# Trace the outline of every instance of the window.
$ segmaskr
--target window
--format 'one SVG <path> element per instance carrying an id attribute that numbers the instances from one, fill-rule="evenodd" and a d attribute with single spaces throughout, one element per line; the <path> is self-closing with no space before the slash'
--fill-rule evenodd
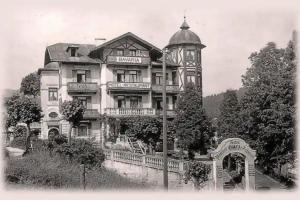
<path id="1" fill-rule="evenodd" d="M 141 105 L 142 97 L 135 96 L 131 96 L 130 99 L 130 108 L 137 108 L 141 107 Z"/>
<path id="2" fill-rule="evenodd" d="M 137 82 L 137 71 L 129 71 L 129 82 Z"/>
<path id="3" fill-rule="evenodd" d="M 117 82 L 125 82 L 125 74 L 124 70 L 117 70 Z"/>
<path id="4" fill-rule="evenodd" d="M 80 125 L 78 128 L 78 132 L 77 136 L 80 137 L 88 136 L 88 126 L 86 125 Z"/>
<path id="5" fill-rule="evenodd" d="M 129 56 L 136 56 L 136 50 L 129 50 Z"/>
<path id="6" fill-rule="evenodd" d="M 116 55 L 119 56 L 123 56 L 124 55 L 124 51 L 121 49 L 117 49 L 116 51 Z"/>
<path id="7" fill-rule="evenodd" d="M 90 109 L 91 107 L 91 97 L 89 96 L 76 96 L 72 98 L 80 100 L 85 107 L 86 109 Z"/>
<path id="8" fill-rule="evenodd" d="M 187 50 L 186 55 L 186 60 L 190 61 L 194 61 L 195 59 L 195 51 L 193 50 Z"/>
<path id="9" fill-rule="evenodd" d="M 172 97 L 173 101 L 173 109 L 176 109 L 177 107 L 177 96 L 174 96 Z"/>
<path id="10" fill-rule="evenodd" d="M 70 53 L 71 57 L 76 57 L 76 50 L 78 49 L 74 48 L 70 48 Z"/>
<path id="11" fill-rule="evenodd" d="M 56 88 L 49 88 L 49 99 L 48 97 L 49 101 L 57 101 L 58 99 L 58 89 Z"/>
<path id="12" fill-rule="evenodd" d="M 118 106 L 117 104 L 118 108 L 125 108 L 126 106 L 125 101 L 125 97 L 123 96 L 117 96 L 117 102 Z"/>
<path id="13" fill-rule="evenodd" d="M 187 82 L 190 82 L 195 83 L 195 76 L 193 75 L 187 75 Z"/>
<path id="14" fill-rule="evenodd" d="M 162 85 L 163 83 L 163 76 L 162 72 L 155 72 L 157 73 L 152 73 L 152 83 L 158 85 Z M 168 81 L 168 73 L 166 73 L 166 81 Z"/>
<path id="15" fill-rule="evenodd" d="M 86 82 L 86 75 L 85 71 L 81 70 L 78 70 L 77 73 L 77 82 L 80 83 Z"/>
<path id="16" fill-rule="evenodd" d="M 176 71 L 172 71 L 172 82 L 173 84 L 177 84 L 177 75 Z"/>

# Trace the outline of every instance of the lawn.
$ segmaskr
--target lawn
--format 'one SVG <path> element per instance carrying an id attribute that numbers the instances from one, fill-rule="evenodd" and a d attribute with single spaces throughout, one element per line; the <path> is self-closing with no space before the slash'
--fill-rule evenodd
<path id="1" fill-rule="evenodd" d="M 78 163 L 70 162 L 57 155 L 51 156 L 48 151 L 41 151 L 39 152 L 34 152 L 21 158 L 14 158 L 6 157 L 5 174 L 7 188 L 20 188 L 29 189 L 33 188 L 46 189 L 81 189 L 80 180 L 80 175 L 81 171 Z M 86 190 L 142 190 L 147 189 L 147 185 L 133 181 L 119 175 L 118 174 L 103 167 L 90 169 L 87 169 L 86 180 Z"/>

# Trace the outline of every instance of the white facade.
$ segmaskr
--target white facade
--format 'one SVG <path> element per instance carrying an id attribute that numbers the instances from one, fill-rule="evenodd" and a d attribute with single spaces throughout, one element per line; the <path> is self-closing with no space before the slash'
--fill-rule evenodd
<path id="1" fill-rule="evenodd" d="M 80 127 L 73 129 L 72 133 L 73 137 L 90 139 L 96 143 L 103 144 L 109 135 L 109 128 L 105 121 L 104 117 L 117 118 L 136 116 L 142 116 L 161 117 L 162 112 L 162 54 L 161 50 L 135 35 L 129 32 L 99 46 L 83 44 L 77 44 L 59 43 L 47 47 L 45 55 L 45 67 L 38 70 L 41 77 L 41 103 L 44 116 L 42 120 L 41 133 L 41 139 L 47 139 L 50 134 L 63 134 L 67 135 L 69 128 L 69 124 L 64 120 L 60 113 L 60 106 L 64 101 L 68 101 L 77 98 L 83 102 L 86 108 Z M 173 119 L 177 96 L 182 89 L 183 79 L 182 66 L 183 62 L 177 62 L 171 57 L 167 59 L 167 116 Z"/>

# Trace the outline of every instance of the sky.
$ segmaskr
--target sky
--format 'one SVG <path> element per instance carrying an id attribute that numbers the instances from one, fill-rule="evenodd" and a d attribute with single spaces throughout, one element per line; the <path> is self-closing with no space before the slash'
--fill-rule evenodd
<path id="1" fill-rule="evenodd" d="M 26 75 L 43 67 L 45 49 L 47 45 L 62 42 L 96 44 L 95 38 L 106 38 L 107 41 L 127 32 L 131 32 L 160 48 L 165 47 L 173 34 L 178 31 L 185 15 L 191 30 L 196 33 L 207 47 L 202 50 L 203 80 L 203 91 L 205 96 L 222 92 L 228 89 L 237 89 L 242 86 L 241 77 L 251 65 L 248 58 L 252 52 L 258 51 L 271 41 L 275 42 L 279 47 L 284 48 L 292 35 L 292 31 L 297 28 L 297 13 L 295 1 L 288 1 L 284 4 L 279 1 L 264 1 L 264 5 L 259 1 L 222 1 L 178 0 L 168 1 L 158 0 L 146 1 L 138 0 L 116 1 L 112 0 L 100 1 L 85 0 L 73 1 L 66 0 L 38 1 L 33 0 L 23 1 L 12 0 L 0 7 L 1 22 L 0 31 L 2 51 L 1 56 L 1 90 L 8 88 L 13 89 L 19 88 L 22 78 Z"/>

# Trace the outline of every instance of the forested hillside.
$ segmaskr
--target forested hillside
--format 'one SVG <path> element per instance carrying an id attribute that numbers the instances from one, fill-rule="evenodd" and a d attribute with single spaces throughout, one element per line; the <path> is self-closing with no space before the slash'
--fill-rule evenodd
<path id="1" fill-rule="evenodd" d="M 223 99 L 223 96 L 224 92 L 221 93 L 207 96 L 203 98 L 203 105 L 205 109 L 208 116 L 212 118 L 218 117 L 219 113 L 220 115 L 219 108 L 219 107 Z M 241 88 L 237 90 L 237 94 L 239 101 L 244 94 L 245 94 L 245 89 L 243 88 Z"/>

